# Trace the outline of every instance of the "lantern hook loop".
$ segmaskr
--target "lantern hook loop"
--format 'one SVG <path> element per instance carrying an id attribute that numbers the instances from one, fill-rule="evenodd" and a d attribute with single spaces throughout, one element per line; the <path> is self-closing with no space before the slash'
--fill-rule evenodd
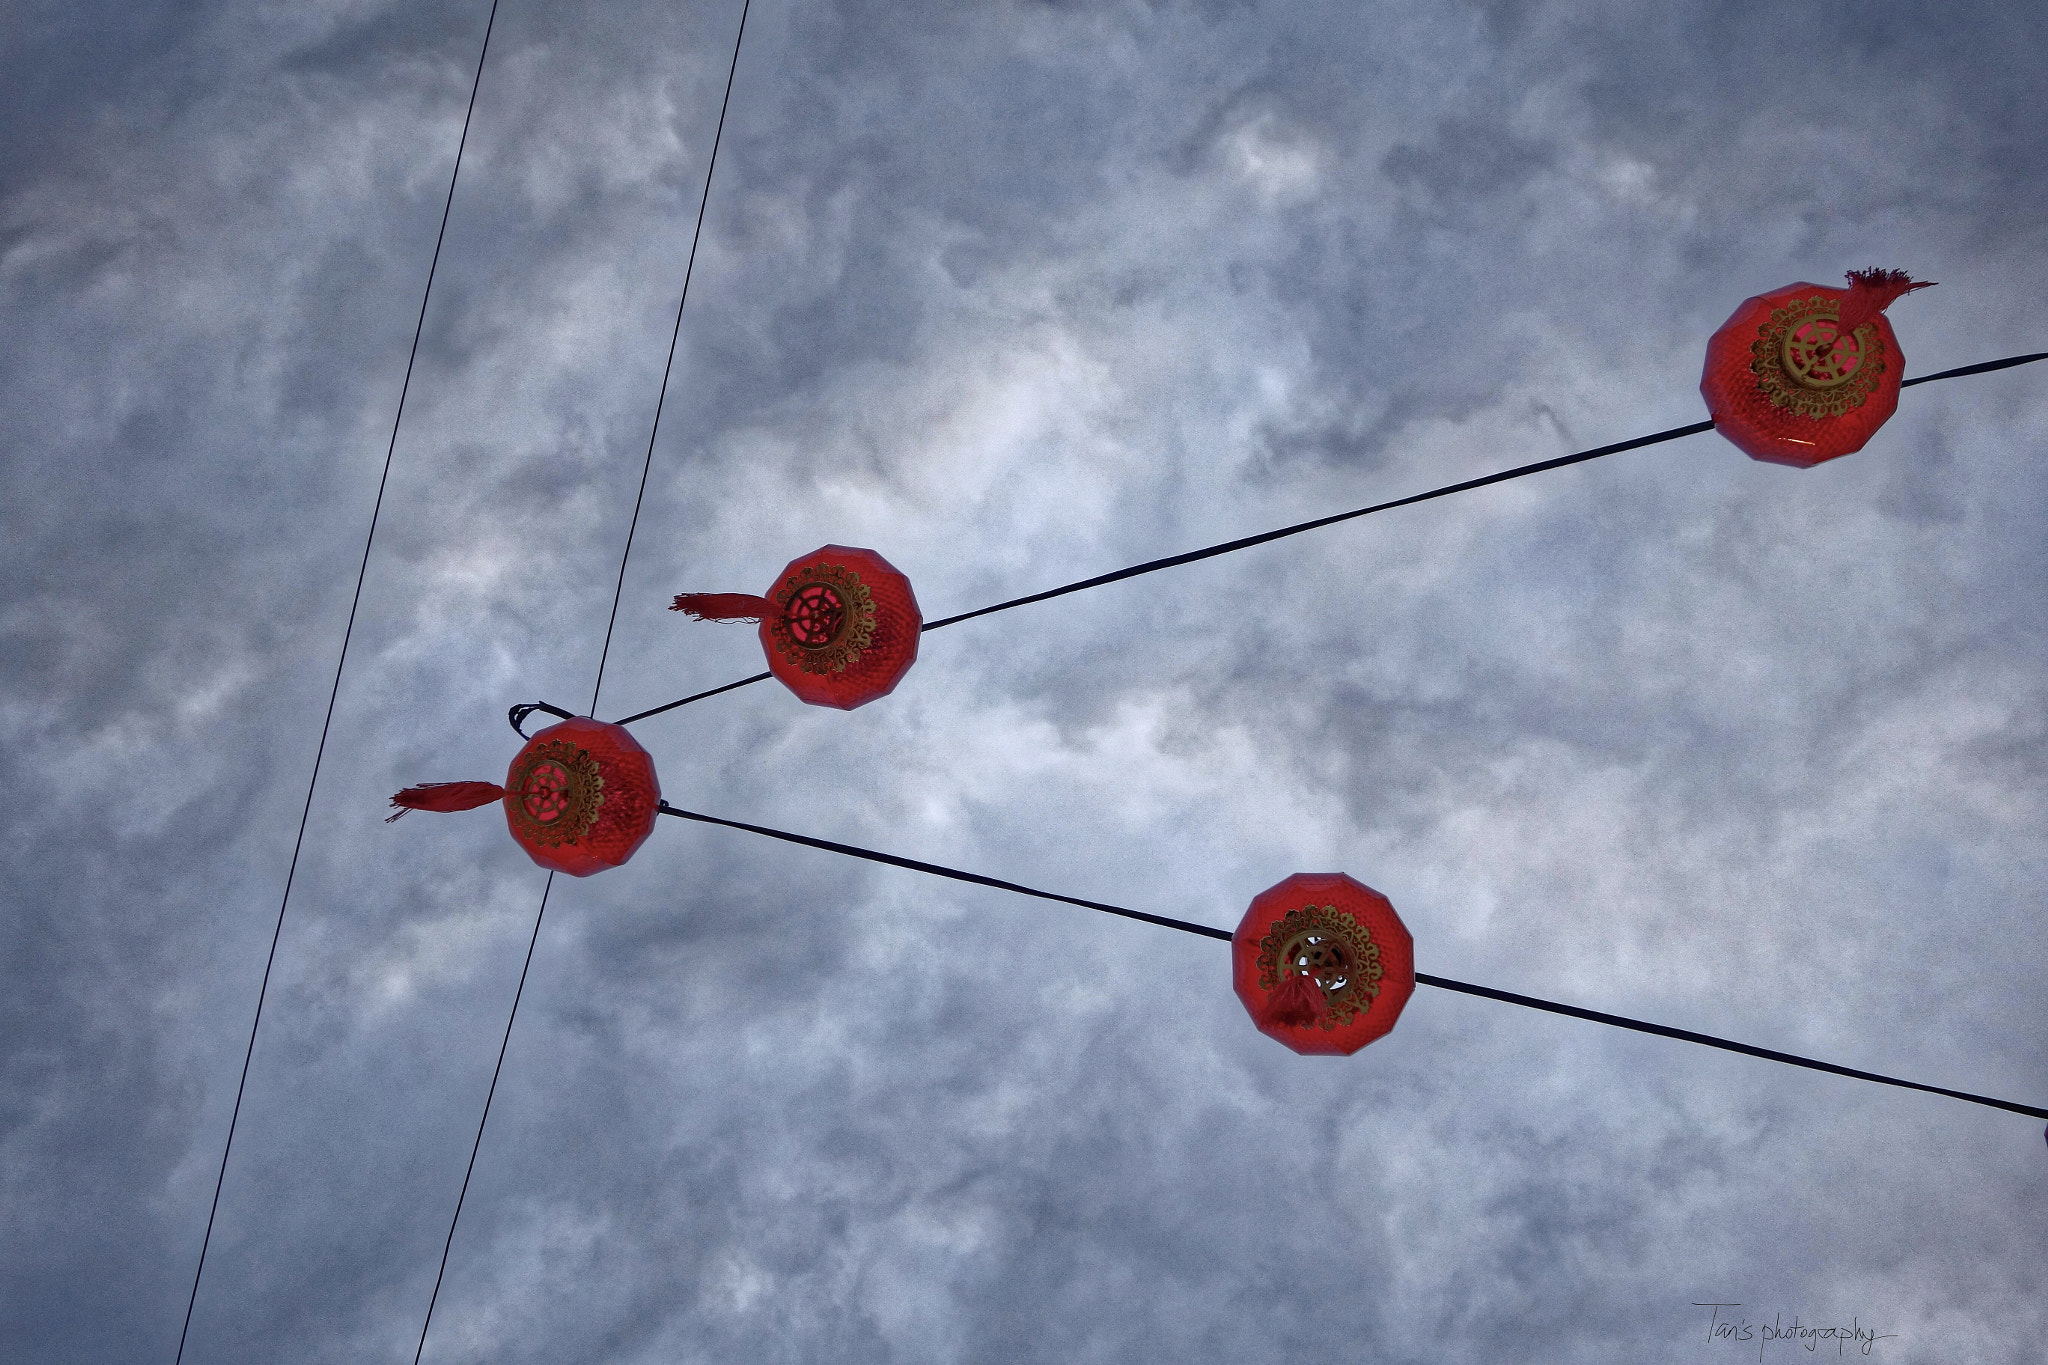
<path id="1" fill-rule="evenodd" d="M 513 729 L 524 739 L 531 739 L 523 730 L 523 725 L 532 712 L 539 710 L 566 720 L 576 718 L 572 713 L 543 701 L 516 704 L 509 708 L 508 719 Z"/>

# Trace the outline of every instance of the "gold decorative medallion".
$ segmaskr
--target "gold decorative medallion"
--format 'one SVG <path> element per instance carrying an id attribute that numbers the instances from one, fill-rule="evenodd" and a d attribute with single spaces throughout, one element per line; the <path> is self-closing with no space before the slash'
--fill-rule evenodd
<path id="1" fill-rule="evenodd" d="M 1751 369 L 1772 404 L 1817 419 L 1839 416 L 1861 405 L 1877 388 L 1885 369 L 1885 347 L 1874 322 L 1859 326 L 1852 337 L 1837 338 L 1839 302 L 1819 296 L 1791 301 L 1771 313 L 1752 345 Z"/>
<path id="2" fill-rule="evenodd" d="M 839 565 L 811 565 L 785 579 L 772 599 L 779 610 L 768 623 L 775 646 L 785 659 L 811 674 L 839 672 L 858 660 L 874 638 L 876 611 L 872 594 L 855 572 Z"/>
<path id="3" fill-rule="evenodd" d="M 508 805 L 521 836 L 541 844 L 555 846 L 578 841 L 595 825 L 604 800 L 603 779 L 596 759 L 569 739 L 554 739 L 530 751 L 516 766 L 507 785 L 514 798 Z"/>
<path id="4" fill-rule="evenodd" d="M 1331 906 L 1309 906 L 1287 912 L 1261 941 L 1257 963 L 1260 987 L 1270 993 L 1289 975 L 1307 975 L 1323 990 L 1328 1008 L 1320 1025 L 1329 1030 L 1349 1023 L 1358 1014 L 1368 1010 L 1378 995 L 1383 974 L 1379 947 L 1366 926 L 1359 924 L 1353 915 Z"/>

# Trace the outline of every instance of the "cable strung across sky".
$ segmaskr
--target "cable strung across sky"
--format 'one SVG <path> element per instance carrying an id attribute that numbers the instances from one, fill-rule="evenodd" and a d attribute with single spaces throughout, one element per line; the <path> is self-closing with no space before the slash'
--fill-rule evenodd
<path id="1" fill-rule="evenodd" d="M 921 630 L 928 632 L 987 615 L 1229 553 L 1369 515 L 1714 430 L 1716 424 L 1710 420 L 1510 469 L 1363 508 L 1343 512 L 1129 567 L 922 624 Z M 2006 369 L 2048 359 L 2047 351 L 1974 364 L 1902 381 L 1899 388 Z M 771 678 L 772 672 L 764 672 L 629 715 L 615 723 L 626 725 Z M 569 713 L 543 703 L 513 709 L 515 730 L 526 712 L 536 708 L 567 717 Z"/>
<path id="2" fill-rule="evenodd" d="M 674 605 L 701 620 L 763 620 L 763 640 L 794 656 L 812 633 L 858 635 L 860 645 L 889 658 L 876 679 L 815 679 L 771 647 L 769 671 L 604 725 L 542 701 L 514 705 L 507 719 L 528 743 L 504 786 L 479 782 L 426 784 L 392 798 L 401 809 L 459 810 L 503 800 L 515 836 L 539 864 L 581 876 L 624 862 L 647 836 L 658 814 L 736 829 L 837 854 L 1088 909 L 1232 943 L 1240 970 L 1239 996 L 1259 936 L 1271 933 L 1260 952 L 1288 938 L 1275 962 L 1259 957 L 1260 986 L 1246 1002 L 1261 1029 L 1300 1051 L 1352 1051 L 1389 1027 L 1412 983 L 1860 1080 L 1945 1096 L 2046 1120 L 2048 1109 L 1896 1078 L 1686 1030 L 1412 971 L 1412 940 L 1383 896 L 1345 877 L 1302 874 L 1260 896 L 1238 933 L 1071 896 L 859 847 L 683 810 L 660 799 L 651 763 L 622 726 L 775 675 L 807 702 L 850 709 L 891 690 L 915 657 L 915 643 L 923 632 L 1265 543 L 1352 519 L 1715 429 L 1710 420 L 1458 482 L 1418 494 L 1151 561 L 923 624 L 907 581 L 873 552 L 832 545 L 785 568 L 780 601 L 741 593 L 679 595 Z M 1382 915 L 1377 938 L 1335 905 L 1285 911 L 1286 919 L 1323 913 L 1331 919 L 1282 927 L 1272 915 L 1261 921 L 1260 902 L 1303 880 L 1347 883 L 1357 914 Z M 1401 990 L 1372 1033 L 1342 1042 L 1289 1032 L 1336 1027 L 1327 1007 L 1360 982 L 1374 995 L 1383 979 Z M 2035 352 L 1896 382 L 1895 389 L 2048 360 Z M 527 738 L 522 723 L 537 709 L 563 718 L 564 724 Z M 589 856 L 562 862 L 571 824 L 593 841 Z M 1806 460 L 1797 449 L 1781 459 L 1767 432 L 1751 442 L 1782 464 Z M 588 728 L 588 753 L 558 735 L 578 726 Z M 553 776 L 535 788 L 536 763 Z M 1356 930 L 1359 940 L 1348 949 L 1336 940 Z M 836 565 L 839 560 L 857 561 L 859 574 Z"/>
<path id="3" fill-rule="evenodd" d="M 499 2 L 492 0 L 487 19 L 421 302 L 360 562 L 300 819 L 274 925 L 211 1202 L 173 1365 L 181 1365 L 206 1264 L 247 1086 L 257 1038 L 308 825 L 358 613 L 395 456 L 397 444 L 450 217 Z"/>
<path id="4" fill-rule="evenodd" d="M 2046 1120 L 2048 1109 L 1877 1074 L 1677 1028 L 1416 972 L 1413 980 L 1429 986 L 1611 1026 L 1692 1043 L 1836 1075 L 1939 1095 Z M 1045 891 L 974 873 L 831 841 L 679 809 L 663 801 L 657 806 L 660 814 L 752 833 L 829 852 L 1032 897 L 1090 909 L 1229 943 L 1235 936 L 1227 930 Z"/>
<path id="5" fill-rule="evenodd" d="M 1383 511 L 1717 429 L 1732 405 L 1707 393 L 1716 419 L 1517 467 L 1429 491 L 1140 564 L 927 623 L 921 622 L 909 582 L 872 551 L 830 545 L 787 566 L 774 599 L 742 593 L 694 593 L 677 596 L 674 607 L 702 620 L 759 621 L 772 669 L 605 725 L 542 701 L 514 705 L 507 719 L 528 743 L 503 786 L 482 782 L 430 783 L 398 793 L 392 804 L 405 809 L 460 810 L 503 801 L 515 839 L 543 866 L 581 876 L 625 862 L 662 815 L 730 827 L 839 854 L 1080 907 L 1233 943 L 1241 995 L 1261 1029 L 1300 1052 L 1351 1052 L 1386 1031 L 1414 983 L 1847 1077 L 1937 1094 L 2048 1120 L 2048 1109 L 1890 1077 L 1707 1035 L 1412 971 L 1412 939 L 1384 896 L 1339 874 L 1299 874 L 1260 896 L 1237 933 L 1055 893 L 876 851 L 682 810 L 661 801 L 651 762 L 622 726 L 774 675 L 808 703 L 850 709 L 888 693 L 911 664 L 922 632 L 1231 552 Z M 1772 310 L 1769 322 L 1806 348 L 1795 357 L 1810 368 L 1856 366 L 1824 354 L 1838 336 L 1831 313 L 1817 332 L 1809 315 L 1825 298 L 1796 298 L 1815 287 L 1803 285 L 1748 301 L 1731 324 L 1741 341 L 1755 324 L 1747 313 L 1790 299 L 1795 306 Z M 1817 439 L 1794 439 L 1768 429 L 1774 411 L 1743 413 L 1751 457 L 1805 467 L 1859 448 L 1869 431 L 1795 426 Z M 1887 383 L 1892 393 L 1909 386 L 2048 360 L 2048 353 L 2031 353 Z M 1849 314 L 1873 279 L 1893 293 L 1919 287 L 1900 272 L 1851 272 L 1852 292 L 1836 307 Z M 1368 1006 L 1346 1002 L 1355 986 L 1374 999 L 1385 982 L 1391 1003 L 1371 1030 L 1353 1028 Z M 1723 329 L 1710 348 L 1709 375 L 1742 369 Z M 843 637 L 854 643 L 837 676 L 823 677 L 834 658 L 807 658 Z M 1353 908 L 1298 902 L 1322 881 Z M 528 738 L 522 724 L 537 709 L 565 722 Z M 1882 339 L 1867 331 L 1855 333 L 1877 372 Z M 876 663 L 872 678 L 846 665 L 856 659 Z M 566 862 L 563 843 L 591 842 Z M 1277 895 L 1294 909 L 1260 909 Z"/>
<path id="6" fill-rule="evenodd" d="M 2027 222 L 2048 143 L 2009 137 L 2048 24 L 1879 17 L 1843 44 L 1750 14 L 1604 32 L 1428 2 L 1393 24 L 1282 5 L 948 7 L 530 6 L 354 7 L 292 26 L 218 24 L 203 0 L 174 25 L 57 19 L 26 35 L 25 158 L 3 178 L 29 215 L 0 254 L 16 355 L 0 376 L 23 433 L 12 751 L 26 805 L 8 1044 L 19 1058 L 1 1362 L 289 1359 L 601 1359 L 620 1351 L 869 1361 L 955 1352 L 1055 1365 L 1092 1354 L 1391 1355 L 1644 1354 L 1692 1333 L 1691 1296 L 1885 1320 L 1895 1350 L 1964 1316 L 1981 1357 L 2030 1359 L 2048 1299 L 1945 1268 L 2048 1258 L 2048 1231 L 2023 1217 L 2048 1108 L 2038 1003 L 2048 993 L 2037 721 L 2048 352 L 1960 360 L 2026 342 Z M 1875 371 L 1889 390 L 2026 367 L 2028 375 L 1896 400 L 1905 418 L 1827 480 L 1754 470 L 1723 408 L 1691 397 L 1722 319 L 1776 296 L 1721 352 L 1737 381 L 1773 355 L 1823 408 Z M 1873 254 L 1929 273 L 1858 350 L 1856 313 L 1792 316 Z M 1318 892 L 1241 924 L 1297 868 L 1343 869 L 1399 904 L 1397 932 Z M 1303 1063 L 1270 1021 L 1325 1035 L 1418 1010 L 1365 1056 Z M 775 617 L 663 612 L 700 587 L 771 602 Z M 641 409 L 675 256 L 687 256 L 655 406 Z M 1504 484 L 1634 451 L 1581 489 Z M 594 616 L 619 507 L 630 511 L 605 631 Z M 1813 1081 L 1659 1048 L 1653 1037 L 1808 1071 Z M 1968 1111 L 1828 1086 L 1824 1075 L 1967 1102 Z M 631 726 L 761 682 L 737 708 Z M 1342 433 L 1392 402 L 1362 464 Z M 1833 451 L 1787 404 L 1777 438 Z M 589 634 L 602 640 L 590 701 L 573 706 Z M 1299 437 L 1310 462 L 1240 477 Z M 1322 910 L 1372 936 L 1331 951 Z M 1182 933 L 1134 938 L 1068 908 Z M 522 750 L 487 724 L 508 690 Z M 1571 407 L 1556 435 L 1515 408 Z M 663 420 L 672 460 L 645 510 Z"/>
<path id="7" fill-rule="evenodd" d="M 1699 1033 L 1414 971 L 1412 936 L 1385 896 L 1342 873 L 1297 873 L 1256 896 L 1235 933 L 826 840 L 683 810 L 662 801 L 652 759 L 624 730 L 625 725 L 775 676 L 806 704 L 851 710 L 889 694 L 913 664 L 923 632 L 1249 548 L 1374 514 L 1715 430 L 1754 459 L 1805 468 L 1854 452 L 1892 415 L 1903 387 L 2034 363 L 2048 353 L 2018 355 L 1903 381 L 1897 341 L 1882 313 L 1893 299 L 1933 285 L 1896 270 L 1849 271 L 1846 291 L 1801 283 L 1749 298 L 1709 341 L 1701 390 L 1709 420 L 1536 462 L 1132 566 L 926 622 L 908 580 L 874 550 L 831 544 L 790 561 L 766 596 L 733 591 L 680 593 L 672 607 L 701 621 L 754 621 L 770 670 L 605 723 L 541 701 L 512 706 L 507 719 L 527 743 L 500 784 L 475 780 L 415 784 L 391 798 L 399 816 L 416 809 L 453 812 L 501 803 L 512 836 L 540 867 L 581 877 L 624 864 L 647 838 L 659 815 L 732 828 L 845 856 L 1092 910 L 1231 943 L 1235 991 L 1260 1030 L 1298 1053 L 1354 1053 L 1390 1030 L 1416 984 L 1832 1074 L 2047 1119 L 2048 1109 L 1896 1078 Z M 596 708 L 677 345 L 697 243 L 694 237 L 591 702 Z M 470 1181 L 465 1173 L 415 1355 L 424 1348 Z M 548 899 L 545 888 L 498 1057 L 501 1069 Z M 698 212 L 699 235 L 726 113 L 722 104 Z M 498 1082 L 495 1071 L 469 1159 L 472 1173 Z M 528 737 L 522 723 L 538 709 L 564 722 Z M 728 105 L 740 47 L 737 38 L 725 93 Z"/>
<path id="8" fill-rule="evenodd" d="M 591 709 L 595 710 L 601 690 L 628 564 L 647 485 L 692 276 L 702 234 L 706 207 L 728 112 L 751 0 L 744 0 L 711 147 L 669 347 L 654 412 L 640 480 L 615 583 L 615 593 L 594 682 Z M 612 863 L 588 856 L 585 850 L 571 848 L 569 860 L 550 865 L 507 1021 L 463 1180 L 451 1218 L 433 1288 L 422 1323 L 415 1354 L 415 1365 L 422 1359 L 458 1227 L 499 1082 L 557 869 L 581 876 Z M 639 752 L 647 795 L 652 796 L 654 777 L 651 761 L 644 752 Z M 636 841 L 622 851 L 612 850 L 619 862 L 630 855 Z M 587 720 L 581 724 L 593 730 L 602 728 Z M 639 747 L 622 738 L 636 752 Z M 650 812 L 645 824 L 653 824 Z"/>

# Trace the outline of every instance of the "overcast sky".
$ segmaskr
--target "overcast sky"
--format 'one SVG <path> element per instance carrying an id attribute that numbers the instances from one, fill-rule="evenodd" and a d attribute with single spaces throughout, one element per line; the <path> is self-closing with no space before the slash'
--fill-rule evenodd
<path id="1" fill-rule="evenodd" d="M 1884 3 L 1073 3 L 754 0 L 597 714 L 606 720 L 761 670 L 756 633 L 668 613 L 677 591 L 763 592 L 784 562 L 827 541 L 874 548 L 907 574 L 929 619 L 1175 552 L 1696 420 L 1705 339 L 1750 294 L 1881 265 L 1940 282 L 1891 308 L 1910 375 L 2046 348 L 2048 8 Z M 424 1356 L 431 1362 L 1697 1362 L 1795 1358 L 1763 1324 L 1875 1328 L 1868 1360 L 2034 1365 L 2048 1336 L 2048 1149 L 2036 1120 L 1419 988 L 1393 1033 L 1352 1058 L 1295 1057 L 1244 1017 L 1221 943 L 677 820 L 621 869 L 555 882 Z M 2048 365 L 1915 388 L 1865 450 L 1807 472 L 1754 462 L 1712 433 L 1353 523 L 938 632 L 893 696 L 843 714 L 764 683 L 635 725 L 672 803 L 1231 929 L 1255 894 L 1295 871 L 1344 871 L 1393 900 L 1426 971 L 2036 1105 L 2048 1103 L 2048 464 Z M 10 797 L 0 972 L 0 1358 L 82 1365 L 173 1358 L 482 38 L 488 1 L 0 0 L 0 432 L 6 474 L 0 765 Z M 504 773 L 514 701 L 588 709 L 741 8 L 737 4 L 501 0 L 185 1354 L 198 1363 L 410 1361 L 545 881 L 491 811 L 381 823 L 399 786 Z"/>

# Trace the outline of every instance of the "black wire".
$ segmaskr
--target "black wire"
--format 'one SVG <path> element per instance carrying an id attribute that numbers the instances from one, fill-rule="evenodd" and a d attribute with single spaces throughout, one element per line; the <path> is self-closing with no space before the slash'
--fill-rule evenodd
<path id="1" fill-rule="evenodd" d="M 2037 1118 L 2048 1119 L 2048 1109 L 1898 1079 L 1662 1025 L 1646 1022 L 1495 989 L 1417 973 L 1419 983 L 1534 1009 L 1707 1046 L 1833 1074 L 1955 1098 Z"/>
<path id="2" fill-rule="evenodd" d="M 674 356 L 679 341 L 680 327 L 701 234 L 708 197 L 733 83 L 750 0 L 743 0 L 743 8 L 725 92 L 711 150 L 697 218 L 669 350 L 662 379 L 638 492 L 620 567 L 614 602 L 607 628 L 589 714 L 594 715 L 623 588 L 623 581 L 649 474 Z"/>
<path id="3" fill-rule="evenodd" d="M 1156 571 L 1220 555 L 1355 518 L 1632 449 L 1710 430 L 1714 425 L 1711 421 L 1520 467 L 1389 502 L 1308 521 L 1280 529 L 1141 564 L 924 624 L 920 630 L 927 632 L 979 617 Z M 615 723 L 629 724 L 711 696 L 769 678 L 772 674 L 764 673 L 631 715 Z"/>
<path id="4" fill-rule="evenodd" d="M 927 632 L 990 614 L 1251 547 L 1372 514 L 1417 503 L 1712 430 L 1711 420 L 1519 467 L 1410 496 L 1151 561 L 924 624 L 921 629 Z M 1901 387 L 1998 370 L 2048 359 L 2048 351 L 1981 363 L 1903 381 Z M 764 673 L 637 713 L 616 723 L 629 724 L 717 694 L 764 680 L 772 675 Z"/>
<path id="5" fill-rule="evenodd" d="M 700 202 L 700 206 L 644 463 L 642 475 L 619 572 L 615 596 L 593 689 L 591 712 L 595 711 L 623 589 L 623 582 L 645 491 L 693 267 L 740 52 L 750 0 L 743 0 L 743 7 Z M 526 959 L 504 1031 L 498 1062 L 480 1119 L 469 1165 L 444 1244 L 436 1282 L 422 1327 L 414 1365 L 421 1359 L 467 1192 L 519 1006 L 554 875 L 550 872 L 536 920 Z M 535 709 L 565 714 L 545 702 L 513 707 L 509 716 L 515 729 Z"/>
<path id="6" fill-rule="evenodd" d="M 493 0 L 482 45 L 427 280 L 368 531 L 307 792 L 258 997 L 197 1266 L 175 1358 L 181 1363 L 220 1200 L 254 1050 L 288 902 L 309 821 L 310 809 L 338 697 L 339 688 L 366 577 L 368 563 L 395 454 L 395 446 L 423 332 L 424 320 L 452 208 L 452 202 L 499 0 Z"/>
<path id="7" fill-rule="evenodd" d="M 1688 1042 L 1847 1077 L 1941 1095 L 2047 1120 L 2048 1109 L 1898 1079 L 1689 1031 L 1416 972 L 1417 983 L 1584 1020 Z M 722 826 L 861 859 L 1033 897 L 1073 905 L 1227 942 L 1235 937 L 1227 930 L 1048 892 L 989 877 L 854 846 L 683 810 L 661 801 L 659 813 L 708 824 Z"/>
<path id="8" fill-rule="evenodd" d="M 921 629 L 929 631 L 1012 608 L 1251 547 L 1345 521 L 1646 446 L 1713 430 L 1713 421 L 1706 421 L 1590 450 L 1527 465 L 1356 510 L 1335 514 L 1201 549 L 1148 562 L 925 624 Z"/>
<path id="9" fill-rule="evenodd" d="M 510 1018 L 501 1043 L 501 1050 L 496 1063 L 456 1206 L 451 1222 L 416 1352 L 415 1365 L 419 1365 L 431 1319 L 445 1274 L 453 1237 L 473 1174 L 484 1130 L 509 1043 Z M 515 1017 L 532 961 L 545 909 L 555 873 L 550 870 L 512 1006 L 512 1013 Z"/>
<path id="10" fill-rule="evenodd" d="M 2016 356 L 1962 367 L 1902 381 L 1901 388 L 1957 377 L 1990 372 L 2048 359 L 2048 352 Z"/>
<path id="11" fill-rule="evenodd" d="M 695 821 L 742 830 L 798 844 L 938 876 L 1087 908 L 1136 920 L 1229 941 L 1230 932 L 1097 902 L 1060 895 L 968 872 L 829 841 L 682 810 L 662 801 L 658 807 L 659 813 Z"/>
<path id="12" fill-rule="evenodd" d="M 764 672 L 754 676 L 707 690 L 628 717 L 616 723 L 622 725 L 628 724 L 725 692 L 733 690 L 769 679 L 773 673 Z"/>
<path id="13" fill-rule="evenodd" d="M 523 725 L 532 712 L 537 710 L 544 711 L 565 720 L 576 719 L 575 714 L 541 700 L 536 702 L 516 704 L 508 709 L 508 723 L 523 740 L 529 739 L 523 729 Z"/>

